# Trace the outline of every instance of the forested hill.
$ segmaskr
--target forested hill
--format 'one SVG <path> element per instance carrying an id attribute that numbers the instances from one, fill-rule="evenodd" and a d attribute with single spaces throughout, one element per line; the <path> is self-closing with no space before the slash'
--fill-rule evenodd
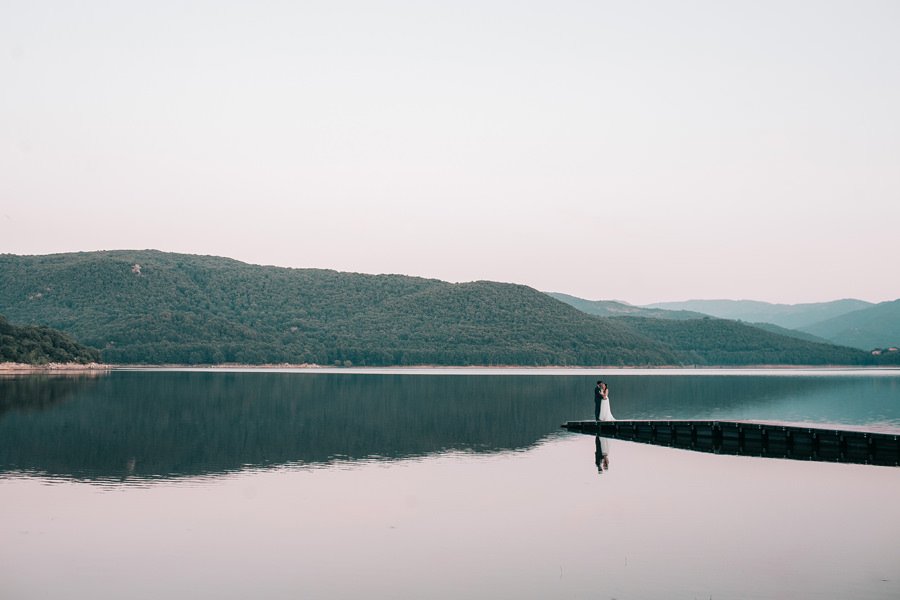
<path id="1" fill-rule="evenodd" d="M 311 269 L 294 269 L 249 265 L 231 259 L 147 251 L 112 251 L 38 256 L 0 255 L 0 311 L 16 322 L 47 325 L 65 331 L 83 343 L 101 349 L 103 361 L 117 363 L 299 363 L 371 365 L 439 364 L 452 365 L 621 365 L 734 364 L 859 364 L 870 359 L 862 352 L 792 339 L 716 319 L 663 322 L 651 327 L 636 320 L 593 317 L 527 286 L 486 282 L 457 284 L 399 275 L 368 275 Z M 750 330 L 764 352 L 747 351 L 742 327 Z M 708 351 L 696 352 L 680 336 L 693 340 L 695 330 Z"/>
<path id="2" fill-rule="evenodd" d="M 100 360 L 98 351 L 79 344 L 66 335 L 47 327 L 17 326 L 10 323 L 0 315 L 0 362 L 10 362 L 31 364 L 64 363 L 80 363 L 84 364 Z"/>
<path id="3" fill-rule="evenodd" d="M 678 358 L 663 346 L 616 322 L 595 319 L 526 286 L 481 282 L 458 284 L 397 275 L 365 275 L 313 269 L 291 269 L 250 265 L 229 259 L 146 251 L 114 251 L 38 256 L 0 255 L 0 309 L 19 322 L 46 324 L 68 332 L 82 342 L 102 349 L 104 361 L 118 363 L 300 363 L 372 365 L 423 364 L 507 364 L 530 365 L 593 364 L 675 364 Z"/>

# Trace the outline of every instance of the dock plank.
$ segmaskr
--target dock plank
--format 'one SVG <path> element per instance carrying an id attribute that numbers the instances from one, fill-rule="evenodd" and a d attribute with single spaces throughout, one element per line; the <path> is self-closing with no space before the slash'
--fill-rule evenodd
<path id="1" fill-rule="evenodd" d="M 569 431 L 598 436 L 705 452 L 802 460 L 895 466 L 900 466 L 900 434 L 852 429 L 840 429 L 755 421 L 690 420 L 638 420 L 600 421 L 584 420 L 567 422 L 561 426 Z"/>

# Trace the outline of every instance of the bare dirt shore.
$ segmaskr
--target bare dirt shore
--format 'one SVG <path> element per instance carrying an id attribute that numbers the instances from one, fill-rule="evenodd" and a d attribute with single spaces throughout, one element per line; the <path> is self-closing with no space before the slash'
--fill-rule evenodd
<path id="1" fill-rule="evenodd" d="M 46 372 L 51 371 L 55 372 L 66 371 L 103 371 L 110 370 L 113 366 L 99 363 L 89 363 L 85 364 L 77 363 L 50 363 L 38 365 L 10 362 L 0 362 L 0 372 L 6 373 L 11 372 Z"/>

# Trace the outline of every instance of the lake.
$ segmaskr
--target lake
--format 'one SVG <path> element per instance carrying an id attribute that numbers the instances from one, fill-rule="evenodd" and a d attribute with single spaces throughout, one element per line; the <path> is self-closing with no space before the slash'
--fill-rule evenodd
<path id="1" fill-rule="evenodd" d="M 593 417 L 592 385 L 600 377 L 610 384 L 613 413 L 620 419 L 753 419 L 900 431 L 900 371 L 429 370 L 232 370 L 117 371 L 97 374 L 2 376 L 0 391 L 0 597 L 12 600 L 38 598 L 599 598 L 900 598 L 900 468 L 710 454 L 618 440 L 603 441 L 609 469 L 598 468 L 596 439 L 560 430 L 562 422 Z"/>

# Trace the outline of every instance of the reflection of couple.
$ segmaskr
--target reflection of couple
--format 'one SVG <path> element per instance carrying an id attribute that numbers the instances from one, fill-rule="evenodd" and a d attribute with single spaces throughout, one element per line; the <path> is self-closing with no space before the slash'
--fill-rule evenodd
<path id="1" fill-rule="evenodd" d="M 595 421 L 615 421 L 610 409 L 609 398 L 609 390 L 607 384 L 600 380 L 598 380 L 594 390 L 595 414 Z"/>
<path id="2" fill-rule="evenodd" d="M 609 452 L 609 441 L 605 438 L 596 435 L 595 440 L 595 462 L 599 474 L 609 470 L 609 460 L 608 456 Z"/>

